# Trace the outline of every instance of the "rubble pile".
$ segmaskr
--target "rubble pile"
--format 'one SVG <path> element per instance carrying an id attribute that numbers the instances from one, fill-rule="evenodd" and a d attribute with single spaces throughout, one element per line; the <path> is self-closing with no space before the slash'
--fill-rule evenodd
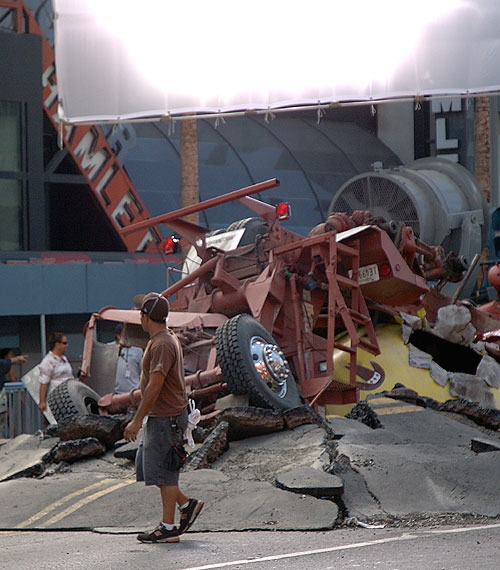
<path id="1" fill-rule="evenodd" d="M 344 416 L 349 419 L 354 419 L 364 424 L 373 429 L 384 428 L 376 413 L 370 406 L 366 401 L 361 401 L 353 407 L 353 410 Z"/>
<path id="2" fill-rule="evenodd" d="M 410 347 L 409 364 L 417 368 L 428 369 L 431 378 L 441 387 L 448 386 L 450 397 L 467 400 L 485 408 L 497 408 L 494 391 L 500 387 L 500 363 L 489 354 L 494 346 L 498 349 L 498 345 L 480 340 L 486 335 L 479 333 L 473 322 L 473 316 L 468 306 L 452 304 L 440 307 L 434 322 L 422 321 L 416 317 L 406 319 L 403 328 L 403 337 Z"/>
<path id="3" fill-rule="evenodd" d="M 480 426 L 496 431 L 500 431 L 500 410 L 489 408 L 485 408 L 473 402 L 462 398 L 456 399 L 451 399 L 444 402 L 439 402 L 431 398 L 420 395 L 413 390 L 407 388 L 398 383 L 393 390 L 384 392 L 383 395 L 387 397 L 408 402 L 420 406 L 438 411 L 460 414 L 470 419 Z"/>
<path id="4" fill-rule="evenodd" d="M 39 434 L 41 440 L 45 440 L 44 451 L 28 468 L 24 468 L 18 473 L 10 474 L 7 479 L 17 477 L 42 477 L 48 474 L 52 466 L 56 464 L 55 471 L 75 462 L 101 456 L 114 449 L 114 457 L 134 461 L 138 446 L 137 442 L 127 444 L 123 438 L 123 431 L 132 416 L 128 414 L 105 416 L 93 414 L 80 414 L 64 418 L 55 426 L 49 426 L 45 432 Z M 227 451 L 230 442 L 279 432 L 307 424 L 321 424 L 327 427 L 327 422 L 306 405 L 282 412 L 265 409 L 249 407 L 240 407 L 224 409 L 212 422 L 211 427 L 195 428 L 195 439 L 200 445 L 189 456 L 183 469 L 189 471 L 208 468 Z"/>

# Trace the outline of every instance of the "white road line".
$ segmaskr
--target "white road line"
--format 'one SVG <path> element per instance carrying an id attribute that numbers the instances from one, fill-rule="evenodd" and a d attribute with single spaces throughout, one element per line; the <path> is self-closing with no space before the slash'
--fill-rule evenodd
<path id="1" fill-rule="evenodd" d="M 354 549 L 400 541 L 413 540 L 429 535 L 438 534 L 450 534 L 467 532 L 471 532 L 496 528 L 500 528 L 500 523 L 498 524 L 486 525 L 445 529 L 440 529 L 425 531 L 421 534 L 414 534 L 406 533 L 397 537 L 384 538 L 366 542 L 355 543 L 327 548 L 276 555 L 257 558 L 244 559 L 221 563 L 212 564 L 181 569 L 184 570 L 212 570 L 240 565 L 254 564 L 269 561 L 275 561 L 284 559 L 288 559 L 327 553 L 338 551 Z"/>

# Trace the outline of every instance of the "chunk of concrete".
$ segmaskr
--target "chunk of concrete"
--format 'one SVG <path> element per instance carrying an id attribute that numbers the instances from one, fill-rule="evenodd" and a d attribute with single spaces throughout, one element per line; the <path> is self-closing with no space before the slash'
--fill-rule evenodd
<path id="1" fill-rule="evenodd" d="M 477 453 L 491 452 L 496 451 L 500 451 L 500 442 L 496 442 L 479 438 L 473 438 L 471 441 L 471 450 Z"/>
<path id="2" fill-rule="evenodd" d="M 123 432 L 124 428 L 130 419 L 129 415 L 102 416 L 94 414 L 87 415 L 83 414 L 65 418 L 58 423 L 58 434 L 61 441 L 68 441 L 82 439 L 89 437 L 97 438 L 107 449 L 112 449 L 115 443 L 123 438 Z"/>
<path id="3" fill-rule="evenodd" d="M 281 412 L 272 410 L 251 407 L 226 408 L 217 418 L 217 423 L 226 422 L 228 425 L 227 435 L 228 441 L 233 441 L 282 431 L 284 428 L 284 421 Z"/>
<path id="4" fill-rule="evenodd" d="M 61 442 L 50 452 L 50 458 L 57 463 L 63 462 L 70 463 L 92 457 L 100 457 L 105 453 L 106 447 L 96 438 L 89 437 L 81 439 Z"/>
<path id="5" fill-rule="evenodd" d="M 249 407 L 249 398 L 248 394 L 244 394 L 240 395 L 230 394 L 230 395 L 217 399 L 215 403 L 215 410 L 224 410 L 228 408 L 241 407 Z"/>
<path id="6" fill-rule="evenodd" d="M 430 368 L 430 375 L 433 380 L 442 387 L 446 386 L 447 383 L 452 373 L 447 371 L 438 364 L 432 360 Z"/>
<path id="7" fill-rule="evenodd" d="M 231 442 L 229 450 L 213 463 L 212 467 L 240 480 L 245 479 L 265 480 L 273 485 L 276 478 L 276 474 L 303 465 L 307 465 L 320 468 L 329 463 L 329 455 L 324 443 L 325 437 L 325 431 L 322 427 L 315 425 L 304 425 L 292 430 L 287 430 L 277 433 Z"/>
<path id="8" fill-rule="evenodd" d="M 500 388 L 500 364 L 493 358 L 491 356 L 485 355 L 481 360 L 478 367 L 476 372 L 477 376 L 483 378 L 488 385 L 494 388 Z"/>
<path id="9" fill-rule="evenodd" d="M 436 323 L 432 331 L 437 336 L 457 344 L 466 345 L 470 344 L 474 339 L 476 335 L 476 330 L 471 321 L 471 313 L 466 307 L 457 305 L 447 305 L 439 309 Z"/>
<path id="10" fill-rule="evenodd" d="M 450 395 L 468 400 L 476 403 L 480 406 L 486 408 L 494 409 L 496 405 L 495 399 L 486 382 L 481 377 L 463 373 L 453 373 L 450 377 Z"/>
<path id="11" fill-rule="evenodd" d="M 432 360 L 432 357 L 427 353 L 423 351 L 415 346 L 411 342 L 408 344 L 409 348 L 409 364 L 414 367 L 419 368 L 426 369 L 430 369 Z"/>
<path id="12" fill-rule="evenodd" d="M 114 457 L 122 459 L 127 459 L 131 461 L 135 461 L 136 456 L 138 449 L 138 441 L 132 442 L 127 442 L 119 446 L 114 452 Z M 117 442 L 117 445 L 121 443 Z"/>
<path id="13" fill-rule="evenodd" d="M 0 482 L 24 476 L 31 476 L 41 474 L 44 469 L 44 458 L 49 450 L 57 444 L 59 440 L 55 439 L 41 439 L 37 436 L 26 434 L 22 434 L 10 440 L 0 447 Z"/>
<path id="14" fill-rule="evenodd" d="M 333 527 L 338 516 L 338 507 L 334 502 L 321 500 L 311 496 L 295 494 L 279 489 L 267 482 L 251 480 L 234 479 L 212 469 L 195 471 L 183 474 L 182 484 L 189 490 L 190 496 L 205 497 L 207 505 L 196 522 L 196 531 L 225 531 L 229 530 L 240 531 L 259 529 L 282 530 L 319 530 Z"/>
<path id="15" fill-rule="evenodd" d="M 310 495 L 319 498 L 328 498 L 337 497 L 343 494 L 343 482 L 339 477 L 311 467 L 303 466 L 281 473 L 276 478 L 276 483 L 277 487 L 294 493 Z"/>
<path id="16" fill-rule="evenodd" d="M 205 441 L 196 451 L 188 456 L 184 469 L 188 470 L 203 469 L 207 468 L 222 455 L 229 448 L 228 439 L 228 435 L 229 425 L 227 421 L 222 421 L 214 428 Z"/>

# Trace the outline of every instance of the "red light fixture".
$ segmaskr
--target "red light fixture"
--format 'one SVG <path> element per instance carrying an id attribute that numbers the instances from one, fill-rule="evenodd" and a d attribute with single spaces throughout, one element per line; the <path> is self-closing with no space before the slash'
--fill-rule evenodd
<path id="1" fill-rule="evenodd" d="M 381 277 L 388 277 L 391 273 L 391 268 L 390 264 L 386 263 L 382 263 L 384 264 L 381 264 L 379 269 Z"/>
<path id="2" fill-rule="evenodd" d="M 170 237 L 166 239 L 163 248 L 163 253 L 166 255 L 171 255 L 176 253 L 179 249 L 179 239 L 174 236 L 170 236 Z"/>
<path id="3" fill-rule="evenodd" d="M 285 202 L 281 202 L 283 203 L 280 203 L 275 206 L 276 216 L 278 220 L 286 220 L 290 218 L 291 216 L 291 208 L 289 204 Z"/>

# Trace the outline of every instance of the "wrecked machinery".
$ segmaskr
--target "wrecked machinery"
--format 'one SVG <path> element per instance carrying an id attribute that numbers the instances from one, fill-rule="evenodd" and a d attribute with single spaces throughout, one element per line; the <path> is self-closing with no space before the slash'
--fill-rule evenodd
<path id="1" fill-rule="evenodd" d="M 181 278 L 161 292 L 172 305 L 168 325 L 177 335 L 183 347 L 188 392 L 205 416 L 216 410 L 216 400 L 230 394 L 247 394 L 250 405 L 286 410 L 304 402 L 323 414 L 327 406 L 353 404 L 359 400 L 358 351 L 371 355 L 379 355 L 380 349 L 374 323 L 374 314 L 417 313 L 427 302 L 431 313 L 450 301 L 438 293 L 444 283 L 461 281 L 466 271 L 466 263 L 457 256 L 421 242 L 404 223 L 381 219 L 364 210 L 351 214 L 333 213 L 305 237 L 287 230 L 281 223 L 291 215 L 287 203 L 271 205 L 250 196 L 277 186 L 279 181 L 272 179 L 137 224 L 122 231 L 128 232 L 163 223 L 172 229 L 190 249 L 183 264 Z M 72 406 L 81 411 L 91 405 L 102 413 L 117 413 L 140 402 L 140 390 L 125 394 L 113 394 L 117 347 L 98 341 L 97 330 L 101 324 L 110 321 L 123 324 L 122 344 L 145 346 L 147 339 L 140 326 L 140 312 L 136 309 L 105 308 L 92 316 L 86 327 L 81 376 L 83 382 L 74 382 L 53 393 L 50 405 L 56 418 L 66 415 Z M 184 219 L 187 215 L 237 199 L 252 212 L 253 216 L 232 224 L 224 231 L 212 232 Z M 336 374 L 335 355 L 340 352 L 346 357 L 348 374 Z M 436 284 L 430 295 L 429 279 Z"/>

